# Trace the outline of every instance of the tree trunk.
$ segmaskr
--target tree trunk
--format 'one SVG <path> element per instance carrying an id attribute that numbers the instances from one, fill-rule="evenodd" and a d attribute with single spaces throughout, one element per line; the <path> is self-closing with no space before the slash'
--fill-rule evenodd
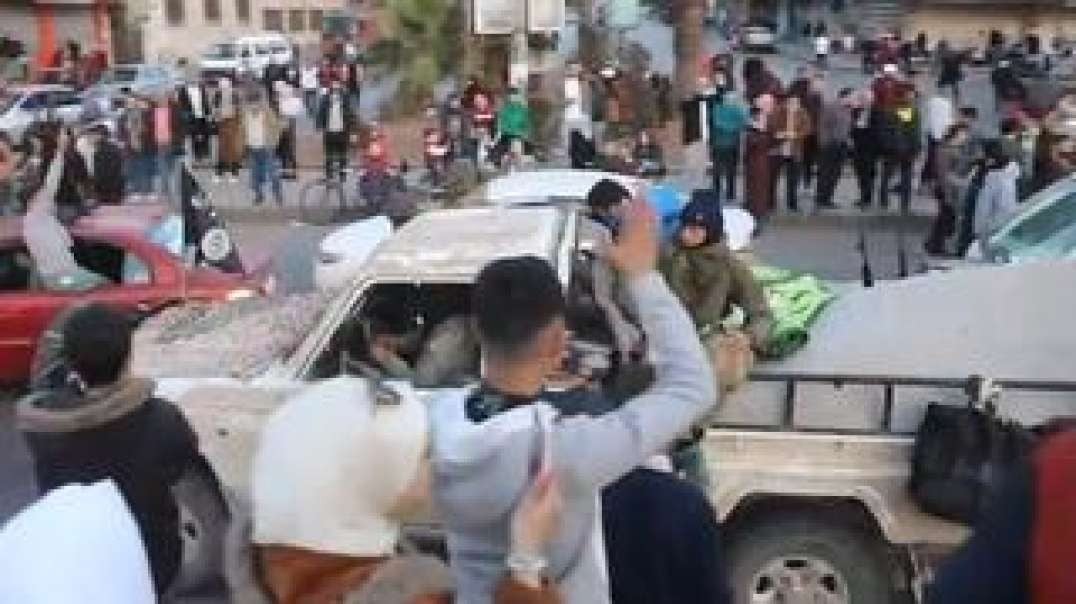
<path id="1" fill-rule="evenodd" d="M 676 66 L 675 81 L 677 99 L 684 99 L 695 92 L 699 61 L 702 51 L 703 22 L 705 14 L 705 0 L 674 0 L 676 12 L 675 48 Z"/>

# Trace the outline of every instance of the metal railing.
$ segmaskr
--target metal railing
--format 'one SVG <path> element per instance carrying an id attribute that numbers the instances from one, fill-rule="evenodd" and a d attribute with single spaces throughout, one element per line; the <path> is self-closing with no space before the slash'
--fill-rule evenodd
<path id="1" fill-rule="evenodd" d="M 893 431 L 893 420 L 897 388 L 931 388 L 961 390 L 968 391 L 969 387 L 984 380 L 980 375 L 963 378 L 915 377 L 885 375 L 850 374 L 756 372 L 751 375 L 750 380 L 757 383 L 781 383 L 785 386 L 783 396 L 780 421 L 772 424 L 717 423 L 715 427 L 761 431 L 792 431 L 812 433 L 827 433 L 851 435 L 881 435 L 902 434 Z M 883 389 L 882 414 L 879 429 L 855 429 L 796 426 L 795 415 L 797 390 L 800 384 L 828 384 L 838 389 L 844 386 L 877 386 Z M 990 384 L 1004 391 L 1045 392 L 1054 393 L 1076 393 L 1076 381 L 1033 380 L 1021 379 L 989 379 Z M 1074 397 L 1074 412 L 1076 412 L 1076 397 Z"/>

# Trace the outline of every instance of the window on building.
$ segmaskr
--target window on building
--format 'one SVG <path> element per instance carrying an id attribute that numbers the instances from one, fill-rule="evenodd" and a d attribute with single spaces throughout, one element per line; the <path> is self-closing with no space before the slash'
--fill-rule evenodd
<path id="1" fill-rule="evenodd" d="M 265 9 L 263 13 L 264 29 L 268 31 L 284 32 L 283 11 L 278 9 Z"/>
<path id="2" fill-rule="evenodd" d="M 323 30 L 323 24 L 324 14 L 323 10 L 317 9 L 313 9 L 309 11 L 309 17 L 308 21 L 310 30 L 319 32 Z"/>
<path id="3" fill-rule="evenodd" d="M 305 17 L 306 15 L 304 10 L 293 9 L 289 11 L 289 30 L 293 32 L 299 32 L 305 30 Z"/>
<path id="4" fill-rule="evenodd" d="M 180 26 L 184 24 L 185 20 L 185 13 L 184 0 L 165 0 L 165 13 L 166 23 L 171 26 Z"/>
<path id="5" fill-rule="evenodd" d="M 235 5 L 236 18 L 238 22 L 247 23 L 251 22 L 251 15 L 250 0 L 236 0 Z"/>
<path id="6" fill-rule="evenodd" d="M 221 23 L 221 9 L 220 0 L 204 0 L 204 17 L 206 22 L 213 23 Z"/>

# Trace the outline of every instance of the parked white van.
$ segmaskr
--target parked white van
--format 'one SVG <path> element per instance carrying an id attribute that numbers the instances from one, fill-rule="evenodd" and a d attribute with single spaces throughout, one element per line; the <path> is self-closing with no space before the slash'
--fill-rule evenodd
<path id="1" fill-rule="evenodd" d="M 292 43 L 283 34 L 264 34 L 238 38 L 234 40 L 213 44 L 202 56 L 200 63 L 200 72 L 203 77 L 213 78 L 226 77 L 233 78 L 241 74 L 250 74 L 259 78 L 263 76 L 265 68 L 269 65 L 287 65 L 295 59 Z"/>

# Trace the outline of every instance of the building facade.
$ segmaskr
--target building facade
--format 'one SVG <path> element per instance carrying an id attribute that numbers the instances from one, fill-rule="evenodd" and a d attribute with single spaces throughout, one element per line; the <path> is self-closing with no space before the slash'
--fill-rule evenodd
<path id="1" fill-rule="evenodd" d="M 128 0 L 132 7 L 132 13 L 141 33 L 144 60 L 154 62 L 174 62 L 180 59 L 195 61 L 210 45 L 248 35 L 270 32 L 284 32 L 303 54 L 316 53 L 321 40 L 325 17 L 333 13 L 352 10 L 350 0 Z"/>
<path id="2" fill-rule="evenodd" d="M 104 52 L 110 59 L 114 58 L 114 48 L 113 31 L 119 6 L 114 0 L 13 0 L 0 3 L 0 35 L 23 42 L 32 60 L 32 67 L 39 69 L 48 67 L 61 47 L 69 41 L 77 42 L 83 53 L 98 51 Z"/>

